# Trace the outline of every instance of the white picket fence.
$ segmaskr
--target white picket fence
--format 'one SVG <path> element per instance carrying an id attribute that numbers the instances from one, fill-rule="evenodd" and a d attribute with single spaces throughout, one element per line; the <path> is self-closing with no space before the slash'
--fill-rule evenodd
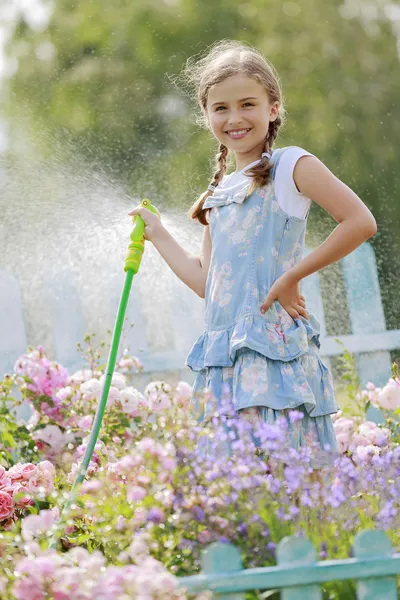
<path id="1" fill-rule="evenodd" d="M 382 387 L 391 376 L 390 350 L 400 348 L 400 330 L 387 330 L 381 298 L 374 252 L 370 243 L 366 242 L 340 261 L 345 284 L 346 296 L 343 300 L 347 305 L 352 331 L 351 335 L 327 336 L 326 326 L 318 272 L 302 280 L 302 290 L 306 298 L 307 309 L 317 317 L 321 325 L 321 356 L 329 367 L 331 357 L 342 354 L 343 349 L 336 339 L 341 340 L 349 351 L 357 355 L 358 372 L 362 386 L 371 381 Z M 125 332 L 124 345 L 128 344 L 130 353 L 140 357 L 147 373 L 177 371 L 184 380 L 192 382 L 194 375 L 183 363 L 193 343 L 203 330 L 204 301 L 200 298 L 171 273 L 174 278 L 173 289 L 174 306 L 165 306 L 165 311 L 152 316 L 148 306 L 151 299 L 145 297 L 135 279 L 132 288 L 127 310 L 127 320 L 134 323 L 134 328 Z M 52 350 L 51 358 L 58 361 L 72 371 L 82 367 L 82 359 L 76 348 L 77 342 L 82 342 L 86 331 L 84 307 L 73 278 L 66 270 L 44 281 L 47 298 L 46 317 L 47 327 L 51 330 Z M 24 353 L 31 342 L 27 333 L 29 329 L 19 282 L 15 275 L 6 268 L 0 271 L 0 377 L 11 371 L 17 357 Z M 104 298 L 104 308 L 115 317 L 125 274 L 121 269 L 110 290 L 109 298 Z M 164 340 L 161 351 L 155 341 L 155 330 L 161 332 L 165 327 L 168 337 L 168 345 Z M 369 418 L 380 420 L 379 413 L 371 407 Z M 305 254 L 311 253 L 311 249 L 306 248 Z"/>

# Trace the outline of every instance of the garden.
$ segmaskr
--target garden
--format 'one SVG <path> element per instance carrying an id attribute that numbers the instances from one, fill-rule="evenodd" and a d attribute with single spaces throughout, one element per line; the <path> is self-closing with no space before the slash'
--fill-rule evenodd
<path id="1" fill-rule="evenodd" d="M 100 434 L 87 473 L 68 507 L 67 500 L 85 450 L 105 376 L 100 352 L 95 346 L 94 335 L 87 335 L 82 351 L 86 366 L 73 374 L 46 354 L 44 347 L 31 348 L 16 361 L 13 372 L 5 376 L 0 387 L 1 416 L 0 427 L 0 597 L 5 599 L 104 600 L 190 598 L 209 599 L 209 592 L 203 590 L 193 597 L 179 579 L 200 573 L 202 553 L 215 542 L 232 544 L 239 550 L 244 569 L 276 565 L 276 546 L 287 536 L 302 536 L 312 541 L 320 561 L 350 557 L 356 532 L 367 529 L 384 530 L 396 552 L 400 546 L 400 427 L 400 377 L 397 363 L 393 363 L 393 376 L 382 389 L 369 382 L 365 389 L 358 388 L 354 357 L 346 351 L 341 355 L 343 384 L 348 401 L 333 418 L 339 449 L 330 466 L 318 471 L 310 467 L 311 445 L 298 451 L 289 446 L 286 419 L 274 425 L 258 424 L 256 445 L 251 422 L 238 418 L 226 396 L 223 410 L 206 423 L 195 422 L 190 408 L 191 386 L 182 380 L 174 387 L 163 381 L 151 381 L 141 393 L 135 386 L 135 379 L 144 367 L 139 358 L 124 353 L 117 361 Z M 323 583 L 323 598 L 342 599 L 357 598 L 353 580 Z M 386 418 L 380 425 L 366 419 L 366 412 L 370 404 L 380 409 Z M 278 591 L 254 590 L 246 598 L 279 598 Z M 302 414 L 295 410 L 289 412 L 292 423 L 299 420 Z"/>

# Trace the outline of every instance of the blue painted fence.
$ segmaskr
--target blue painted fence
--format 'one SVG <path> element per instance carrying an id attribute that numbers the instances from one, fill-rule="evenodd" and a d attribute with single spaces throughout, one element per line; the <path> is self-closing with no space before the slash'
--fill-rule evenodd
<path id="1" fill-rule="evenodd" d="M 400 554 L 393 553 L 391 543 L 385 532 L 374 530 L 363 530 L 356 535 L 353 546 L 353 559 L 317 561 L 316 551 L 310 541 L 302 537 L 287 537 L 281 540 L 277 547 L 277 566 L 261 568 L 243 569 L 239 550 L 231 544 L 215 542 L 203 551 L 201 574 L 179 578 L 180 585 L 192 595 L 208 589 L 213 593 L 213 598 L 220 600 L 245 600 L 244 592 L 254 590 L 279 590 L 281 600 L 323 600 L 321 583 L 355 579 L 358 600 L 398 600 L 396 579 L 400 574 Z"/>
<path id="2" fill-rule="evenodd" d="M 351 335 L 327 336 L 326 325 L 318 272 L 302 279 L 301 288 L 306 298 L 307 310 L 315 314 L 321 325 L 321 357 L 330 368 L 330 357 L 343 354 L 342 342 L 347 350 L 356 355 L 359 379 L 362 386 L 371 381 L 382 388 L 391 376 L 391 350 L 400 348 L 400 330 L 387 330 L 382 303 L 374 251 L 370 243 L 366 242 L 340 261 L 346 292 L 343 303 L 347 305 L 351 324 Z M 147 373 L 174 371 L 183 379 L 189 382 L 194 375 L 184 365 L 185 358 L 195 340 L 203 330 L 204 302 L 166 267 L 165 275 L 171 276 L 172 301 L 163 305 L 161 310 L 149 317 L 149 302 L 145 292 L 141 289 L 141 273 L 135 278 L 127 309 L 127 319 L 135 326 L 126 332 L 123 344 L 129 347 L 130 353 L 141 358 Z M 42 277 L 41 297 L 44 301 L 40 338 L 50 356 L 68 368 L 70 372 L 82 367 L 82 359 L 76 348 L 77 342 L 82 342 L 85 333 L 91 331 L 88 325 L 88 308 L 78 289 L 74 274 L 66 269 Z M 30 341 L 27 334 L 32 328 L 28 318 L 38 307 L 27 308 L 29 293 L 24 299 L 19 281 L 12 271 L 3 268 L 0 272 L 0 377 L 11 371 L 17 357 L 25 352 Z M 101 309 L 101 319 L 111 330 L 114 322 L 124 278 L 122 269 L 110 279 L 108 290 Z M 370 407 L 368 417 L 378 422 L 383 420 L 376 408 Z M 305 256 L 313 250 L 305 248 Z"/>

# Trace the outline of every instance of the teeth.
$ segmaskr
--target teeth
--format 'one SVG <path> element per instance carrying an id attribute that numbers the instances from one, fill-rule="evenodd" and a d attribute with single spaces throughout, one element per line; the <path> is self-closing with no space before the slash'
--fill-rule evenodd
<path id="1" fill-rule="evenodd" d="M 242 130 L 234 132 L 228 132 L 231 136 L 235 137 L 236 136 L 242 135 L 248 131 L 249 131 L 249 129 L 245 129 L 243 130 Z"/>

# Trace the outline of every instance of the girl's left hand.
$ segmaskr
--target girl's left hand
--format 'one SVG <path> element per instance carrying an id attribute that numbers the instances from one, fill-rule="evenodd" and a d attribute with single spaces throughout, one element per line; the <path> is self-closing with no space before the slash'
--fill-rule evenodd
<path id="1" fill-rule="evenodd" d="M 308 320 L 308 315 L 305 309 L 305 297 L 300 293 L 299 282 L 292 279 L 285 273 L 274 282 L 260 308 L 262 313 L 266 312 L 274 300 L 277 300 L 293 319 L 298 318 L 302 315 Z"/>

